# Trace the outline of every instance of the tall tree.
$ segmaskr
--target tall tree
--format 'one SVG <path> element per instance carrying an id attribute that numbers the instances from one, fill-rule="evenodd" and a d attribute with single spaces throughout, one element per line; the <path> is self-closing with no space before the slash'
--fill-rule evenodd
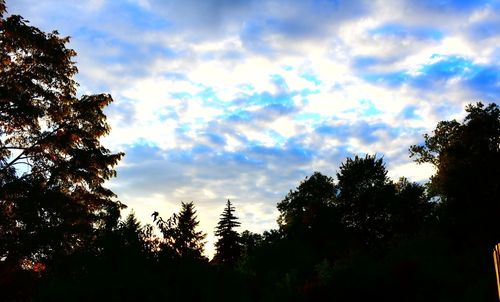
<path id="1" fill-rule="evenodd" d="M 242 247 L 241 248 L 240 235 L 233 229 L 240 226 L 238 219 L 234 214 L 235 208 L 231 204 L 229 198 L 216 228 L 215 235 L 219 237 L 218 241 L 215 243 L 216 251 L 214 258 L 216 262 L 231 266 L 236 263 L 240 256 Z"/>
<path id="2" fill-rule="evenodd" d="M 338 181 L 338 200 L 342 213 L 342 219 L 343 223 L 363 245 L 371 245 L 389 236 L 391 229 L 390 221 L 391 217 L 391 209 L 394 202 L 395 194 L 395 187 L 391 180 L 387 177 L 387 172 L 382 158 L 378 158 L 374 155 L 367 155 L 363 158 L 355 155 L 354 159 L 348 157 L 345 162 L 341 164 L 337 177 Z"/>
<path id="3" fill-rule="evenodd" d="M 100 138 L 110 131 L 103 110 L 113 99 L 107 94 L 76 96 L 77 83 L 73 79 L 77 69 L 72 59 L 76 54 L 74 50 L 65 47 L 70 38 L 61 38 L 56 31 L 47 34 L 32 26 L 20 16 L 14 15 L 4 18 L 5 9 L 4 1 L 0 1 L 0 258 L 6 258 L 5 263 L 18 263 L 22 259 L 46 259 L 56 255 L 65 255 L 80 247 L 93 238 L 95 229 L 103 225 L 114 210 L 121 207 L 113 192 L 103 186 L 104 182 L 115 175 L 113 168 L 124 153 L 112 153 L 100 144 Z"/>
<path id="4" fill-rule="evenodd" d="M 497 221 L 500 216 L 500 110 L 499 105 L 492 103 L 485 107 L 482 103 L 469 104 L 466 108 L 467 115 L 462 123 L 455 120 L 439 122 L 431 135 L 424 134 L 424 145 L 415 145 L 410 148 L 410 154 L 419 163 L 432 163 L 436 169 L 436 174 L 430 179 L 433 190 L 441 196 L 441 218 L 455 239 L 467 245 L 472 243 L 483 244 L 489 248 L 500 241 L 500 234 Z"/>

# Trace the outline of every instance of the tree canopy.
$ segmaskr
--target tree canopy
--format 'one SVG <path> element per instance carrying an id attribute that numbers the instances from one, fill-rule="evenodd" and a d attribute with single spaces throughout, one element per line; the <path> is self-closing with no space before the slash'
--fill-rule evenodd
<path id="1" fill-rule="evenodd" d="M 110 131 L 103 108 L 113 101 L 109 94 L 76 96 L 77 83 L 73 79 L 77 69 L 72 59 L 76 54 L 74 50 L 66 48 L 69 38 L 59 36 L 57 32 L 45 33 L 29 24 L 21 17 L 14 14 L 4 19 L 5 7 L 2 0 L 0 7 L 0 223 L 0 258 L 6 257 L 6 262 L 17 263 L 22 259 L 48 259 L 56 255 L 68 254 L 82 246 L 94 236 L 95 229 L 103 225 L 113 210 L 122 206 L 115 198 L 115 194 L 104 186 L 104 182 L 116 174 L 113 169 L 124 153 L 113 153 L 100 144 L 100 138 Z"/>
<path id="2" fill-rule="evenodd" d="M 432 163 L 436 168 L 436 173 L 431 179 L 431 188 L 441 197 L 442 205 L 442 212 L 441 217 L 459 240 L 471 243 L 470 241 L 481 242 L 487 246 L 491 246 L 500 240 L 497 223 L 500 212 L 500 109 L 497 104 L 492 103 L 486 106 L 481 103 L 477 103 L 466 106 L 466 117 L 462 123 L 455 120 L 439 122 L 431 135 L 424 134 L 424 145 L 415 145 L 410 148 L 411 155 L 418 163 Z"/>

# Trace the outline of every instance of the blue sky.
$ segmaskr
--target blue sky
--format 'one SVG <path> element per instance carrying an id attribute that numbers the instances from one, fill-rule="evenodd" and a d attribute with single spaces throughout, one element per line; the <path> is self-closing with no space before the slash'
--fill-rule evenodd
<path id="1" fill-rule="evenodd" d="M 157 0 L 17 0 L 7 2 L 9 13 L 22 15 L 34 25 L 46 31 L 57 29 L 62 35 L 71 36 L 70 47 L 77 51 L 79 94 L 111 93 L 115 101 L 106 111 L 113 132 L 102 142 L 111 150 L 125 152 L 126 156 L 117 168 L 119 176 L 108 184 L 144 222 L 151 222 L 150 215 L 156 210 L 165 217 L 178 210 L 181 201 L 195 201 L 203 230 L 209 234 L 208 253 L 212 254 L 213 230 L 228 197 L 234 202 L 243 228 L 258 232 L 276 227 L 276 204 L 305 177 L 317 170 L 334 177 L 340 163 L 348 156 L 376 153 L 384 158 L 393 180 L 405 176 L 415 181 L 425 181 L 433 172 L 431 167 L 414 165 L 408 156 L 409 145 L 422 142 L 423 133 L 432 131 L 438 121 L 462 117 L 465 105 L 473 101 L 498 102 L 500 93 L 500 1 L 339 1 L 327 0 L 293 1 L 187 0 L 179 1 Z"/>

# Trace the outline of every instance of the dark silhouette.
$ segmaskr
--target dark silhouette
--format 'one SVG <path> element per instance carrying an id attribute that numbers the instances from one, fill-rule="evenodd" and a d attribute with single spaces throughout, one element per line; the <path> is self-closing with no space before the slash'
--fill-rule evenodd
<path id="1" fill-rule="evenodd" d="M 214 262 L 222 265 L 233 266 L 238 261 L 241 254 L 241 248 L 240 235 L 233 229 L 240 226 L 238 219 L 234 214 L 235 208 L 231 204 L 229 198 L 216 228 L 215 235 L 219 237 L 216 243 L 215 242 L 216 253 L 214 257 Z"/>
<path id="2" fill-rule="evenodd" d="M 104 181 L 116 175 L 113 169 L 124 153 L 112 154 L 98 140 L 110 130 L 102 109 L 113 101 L 110 95 L 105 94 L 76 97 L 76 82 L 72 79 L 77 70 L 72 59 L 75 55 L 74 51 L 65 47 L 70 38 L 60 38 L 57 32 L 45 33 L 29 25 L 22 17 L 15 15 L 4 18 L 5 6 L 1 0 L 0 9 L 0 257 L 0 279 L 4 280 L 4 273 L 14 276 L 14 271 L 25 269 L 28 262 L 40 267 L 47 266 L 53 261 L 84 249 L 91 244 L 100 228 L 116 216 L 112 217 L 123 205 L 115 199 L 114 193 L 103 186 Z"/>
<path id="3" fill-rule="evenodd" d="M 174 214 L 166 221 L 159 217 L 157 211 L 153 213 L 154 220 L 157 224 L 163 234 L 164 241 L 163 248 L 173 251 L 177 256 L 182 257 L 202 258 L 206 235 L 201 231 L 196 230 L 199 224 L 193 202 L 186 203 L 182 202 L 180 211 L 178 214 Z"/>

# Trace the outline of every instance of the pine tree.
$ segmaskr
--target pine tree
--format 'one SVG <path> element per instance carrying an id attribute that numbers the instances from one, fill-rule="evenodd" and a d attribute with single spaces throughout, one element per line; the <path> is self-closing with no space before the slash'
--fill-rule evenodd
<path id="1" fill-rule="evenodd" d="M 195 231 L 199 224 L 193 202 L 186 203 L 182 202 L 181 210 L 177 216 L 176 237 L 173 246 L 174 248 L 181 257 L 192 256 L 197 258 L 202 256 L 204 248 L 206 234 L 201 231 Z"/>
<path id="2" fill-rule="evenodd" d="M 217 225 L 215 235 L 219 237 L 219 238 L 215 245 L 216 249 L 216 254 L 214 257 L 215 262 L 227 265 L 232 266 L 238 261 L 241 253 L 240 235 L 233 229 L 240 226 L 238 219 L 233 213 L 236 209 L 231 204 L 230 200 L 228 199 L 226 206 Z"/>

